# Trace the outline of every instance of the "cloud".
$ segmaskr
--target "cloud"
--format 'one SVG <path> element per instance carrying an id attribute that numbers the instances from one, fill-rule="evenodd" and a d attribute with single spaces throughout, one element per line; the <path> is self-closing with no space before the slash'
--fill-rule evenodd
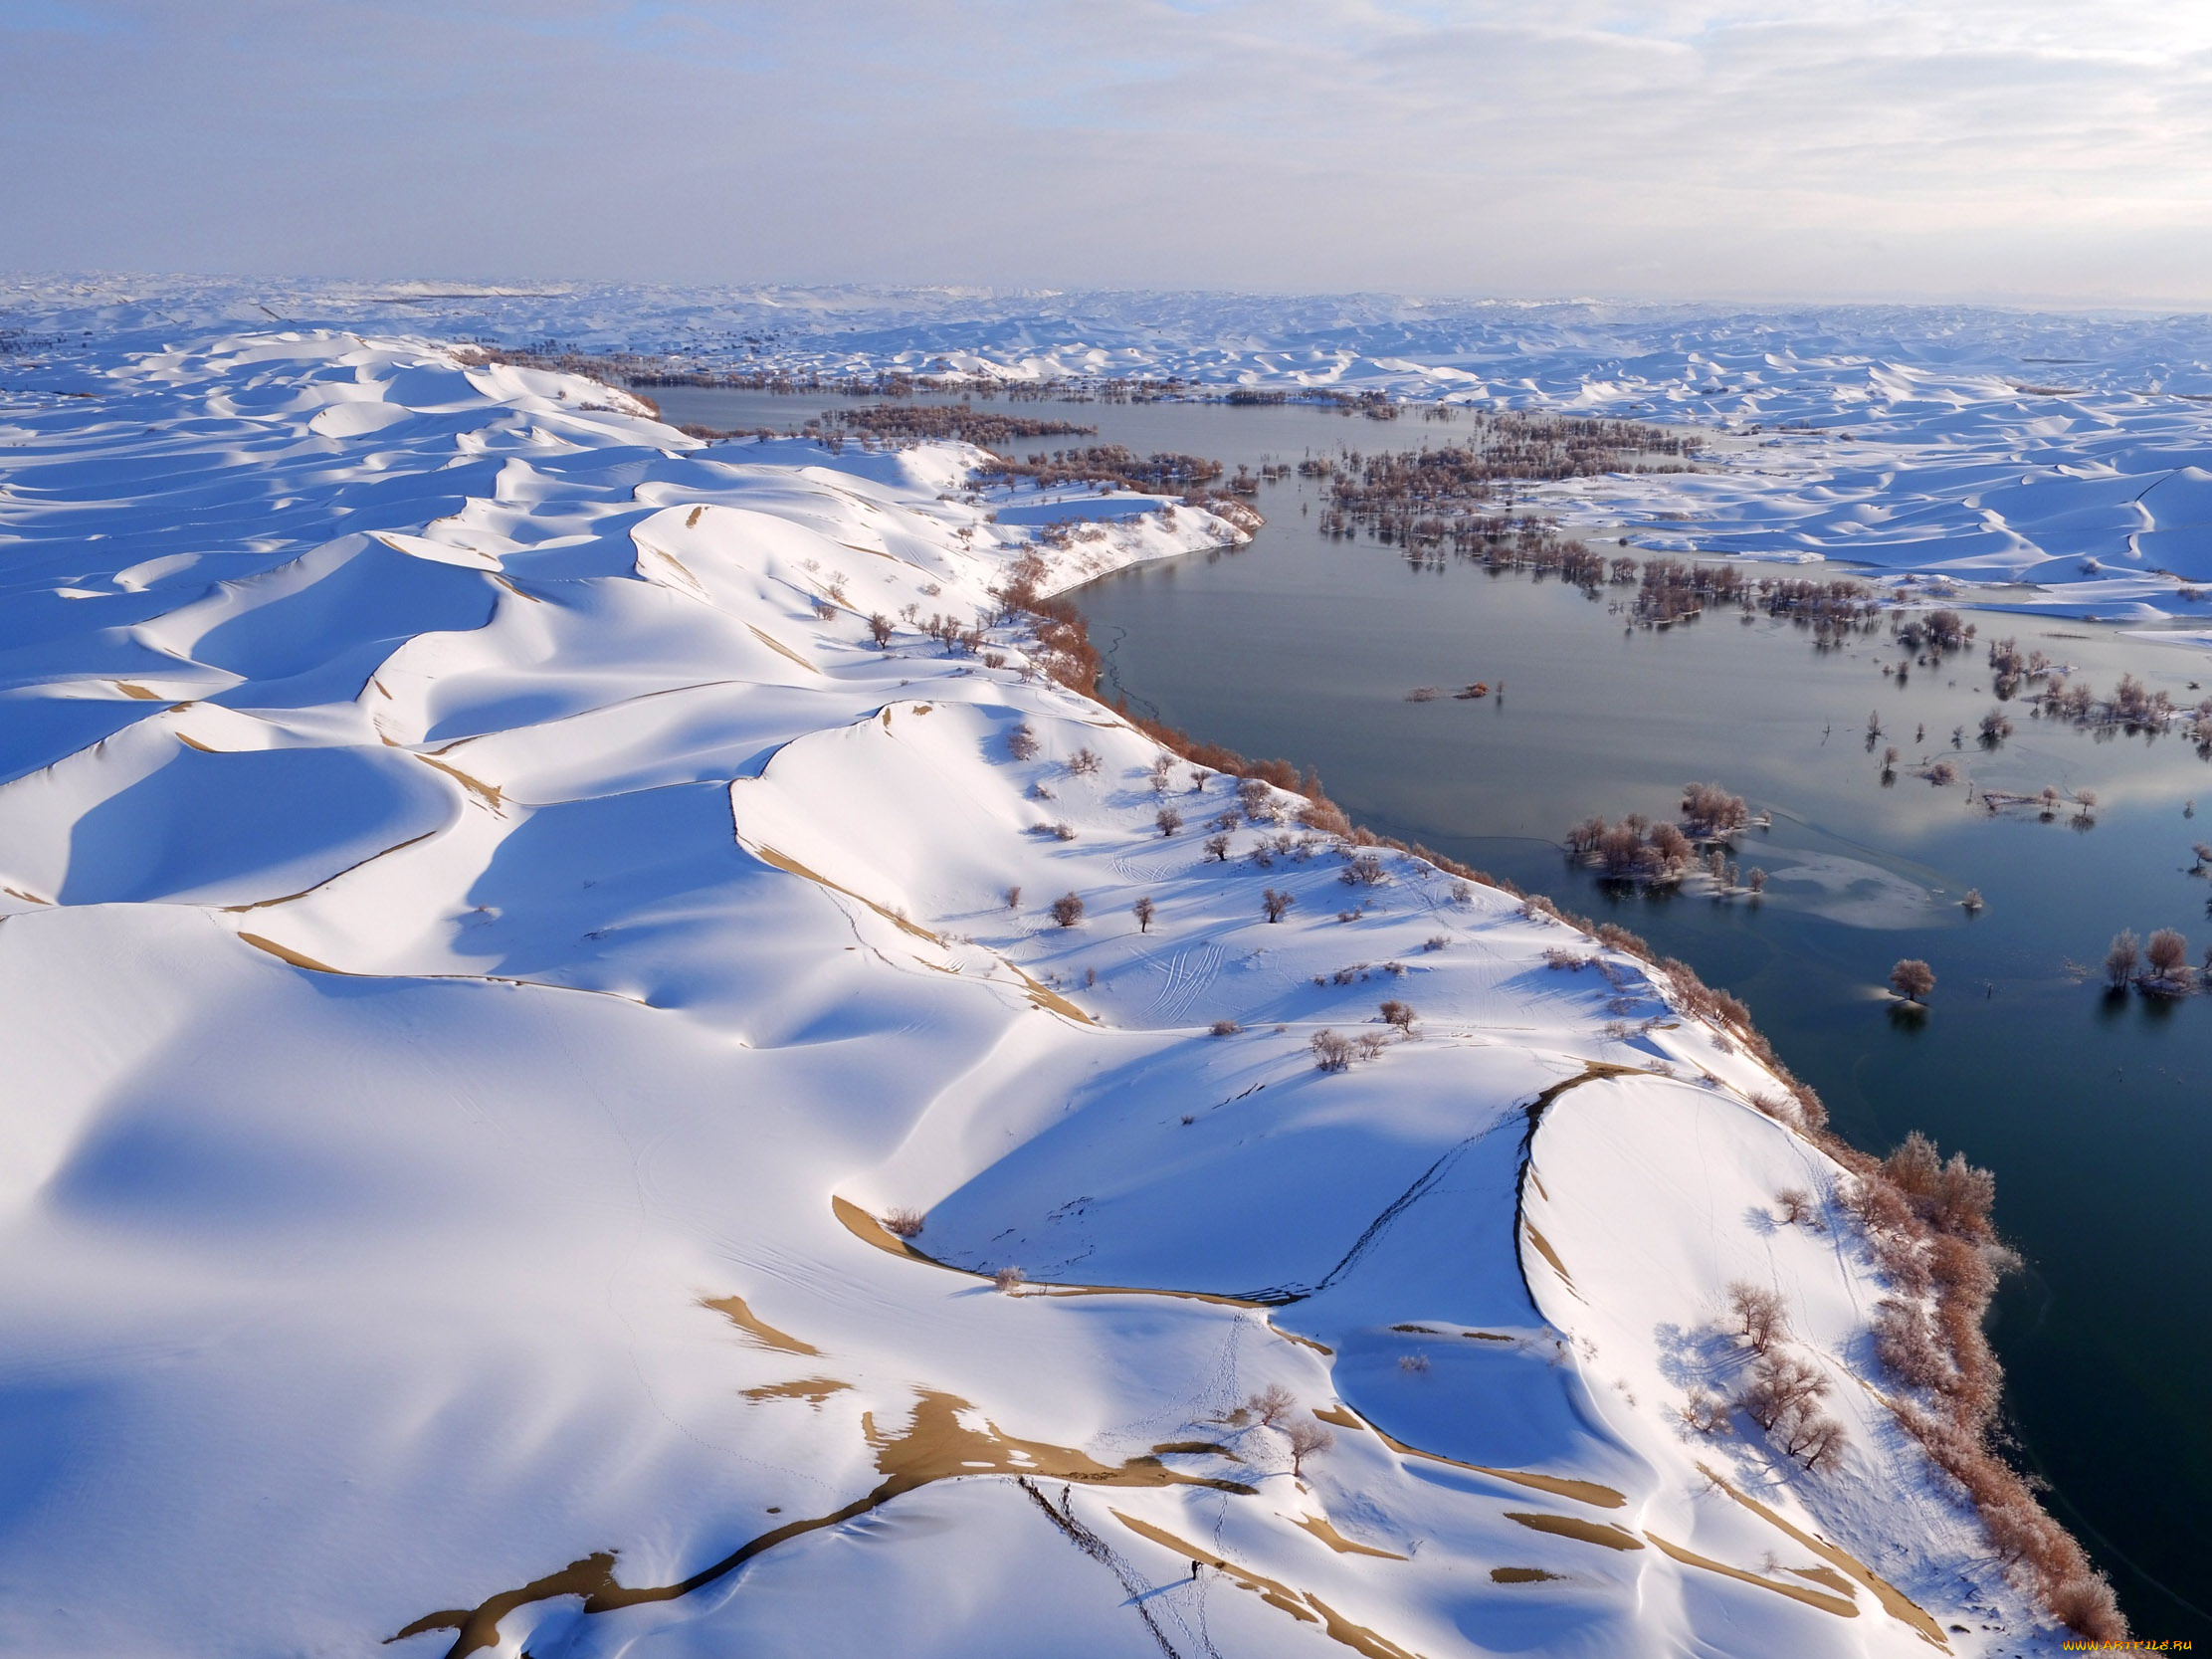
<path id="1" fill-rule="evenodd" d="M 2212 297 L 2212 7 L 2139 0 L 2125 20 L 2061 3 L 1648 0 L 908 0 L 905 3 L 562 0 L 244 0 L 205 10 L 125 0 L 0 0 L 0 24 L 65 14 L 80 24 L 17 34 L 0 68 L 0 136 L 25 160 L 0 179 L 0 264 L 742 279 L 890 280 L 1771 297 L 2048 296 L 2096 303 Z"/>

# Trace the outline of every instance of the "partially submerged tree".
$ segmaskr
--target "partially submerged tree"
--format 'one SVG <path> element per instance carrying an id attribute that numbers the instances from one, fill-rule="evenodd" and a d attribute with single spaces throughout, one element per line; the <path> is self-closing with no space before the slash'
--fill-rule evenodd
<path id="1" fill-rule="evenodd" d="M 1890 973 L 1890 982 L 1896 994 L 1918 1005 L 1932 990 L 1936 982 L 1934 972 L 1925 961 L 1915 958 L 1903 958 L 1895 964 Z"/>
<path id="2" fill-rule="evenodd" d="M 2109 986 L 2113 989 L 2123 989 L 2133 977 L 2140 958 L 2140 943 L 2133 932 L 2124 930 L 2113 937 L 2105 960 L 2105 967 Z"/>
<path id="3" fill-rule="evenodd" d="M 2187 988 L 2193 978 L 2186 941 L 2180 932 L 2170 929 L 2160 929 L 2150 935 L 2145 946 L 2144 955 L 2148 970 L 2145 980 L 2145 988 L 2162 991 Z"/>

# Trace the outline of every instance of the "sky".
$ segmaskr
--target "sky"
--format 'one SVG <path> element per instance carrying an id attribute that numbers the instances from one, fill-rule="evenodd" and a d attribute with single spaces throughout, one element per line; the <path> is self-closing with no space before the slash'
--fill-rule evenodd
<path id="1" fill-rule="evenodd" d="M 0 0 L 0 269 L 533 280 L 1238 289 L 1678 300 L 1966 300 L 2094 306 L 2212 306 L 2212 5 L 2203 0 Z"/>

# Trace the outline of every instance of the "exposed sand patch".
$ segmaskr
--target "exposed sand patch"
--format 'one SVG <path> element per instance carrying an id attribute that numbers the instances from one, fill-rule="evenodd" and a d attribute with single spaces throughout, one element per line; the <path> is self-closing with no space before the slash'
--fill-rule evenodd
<path id="1" fill-rule="evenodd" d="M 1301 1593 L 1280 1581 L 1255 1572 L 1116 1509 L 1108 1512 L 1129 1530 L 1190 1559 L 1215 1568 L 1231 1576 L 1242 1587 L 1257 1592 L 1263 1601 L 1304 1622 L 1316 1623 L 1337 1641 L 1373 1659 L 1420 1659 L 1416 1654 L 1347 1619 L 1307 1592 Z"/>
<path id="2" fill-rule="evenodd" d="M 1271 1309 L 1275 1304 L 1215 1293 L 1141 1287 L 1070 1285 L 1044 1281 L 1029 1281 L 1019 1294 L 1029 1296 L 1060 1297 L 1112 1296 L 1157 1296 L 1259 1311 Z M 880 1250 L 988 1283 L 994 1275 L 961 1268 L 929 1256 L 892 1233 L 859 1206 L 832 1194 L 833 1213 L 856 1236 Z M 1275 1333 L 1290 1339 L 1290 1333 Z"/>
<path id="3" fill-rule="evenodd" d="M 1854 1580 L 1872 1590 L 1887 1611 L 1915 1630 L 1923 1639 L 1948 1652 L 1948 1642 L 1939 1624 L 1920 1607 L 1850 1554 L 1797 1528 L 1773 1510 L 1744 1493 L 1701 1461 L 1699 1470 L 1735 1500 Z"/>
<path id="4" fill-rule="evenodd" d="M 1529 1512 L 1506 1512 L 1506 1518 L 1534 1531 L 1587 1543 L 1622 1552 L 1644 1549 L 1643 1541 L 1634 1534 L 1616 1524 L 1598 1523 L 1576 1518 Z"/>
<path id="5" fill-rule="evenodd" d="M 1839 1616 L 1857 1617 L 1860 1610 L 1854 1600 L 1778 1582 L 1743 1569 L 1730 1566 L 1673 1544 L 1658 1534 L 1646 1532 L 1651 1543 L 1675 1560 L 1764 1588 Z"/>
<path id="6" fill-rule="evenodd" d="M 423 763 L 441 771 L 457 780 L 473 795 L 498 814 L 503 816 L 503 797 L 499 787 L 484 782 L 449 764 L 427 754 L 417 753 L 415 757 Z"/>
<path id="7" fill-rule="evenodd" d="M 1500 1583 L 1529 1583 L 1559 1580 L 1563 1575 L 1539 1568 L 1529 1567 L 1498 1566 L 1491 1570 L 1492 1581 Z"/>
<path id="8" fill-rule="evenodd" d="M 1325 1517 L 1294 1517 L 1294 1524 L 1315 1537 L 1337 1553 L 1365 1555 L 1402 1561 L 1411 1558 L 1396 1553 L 1359 1544 L 1343 1537 Z"/>
<path id="9" fill-rule="evenodd" d="M 790 1398 L 803 1399 L 817 1408 L 835 1392 L 852 1389 L 853 1384 L 830 1377 L 815 1377 L 774 1384 L 766 1384 L 740 1391 L 740 1397 L 756 1401 Z"/>
<path id="10" fill-rule="evenodd" d="M 1248 1497 L 1255 1490 L 1240 1483 L 1180 1474 L 1147 1455 L 1116 1466 L 1103 1464 L 1077 1449 L 1004 1437 L 991 1423 L 979 1430 L 962 1425 L 959 1414 L 973 1410 L 968 1401 L 948 1393 L 926 1389 L 919 1394 L 908 1429 L 896 1437 L 881 1429 L 867 1412 L 861 1423 L 884 1479 L 870 1494 L 828 1515 L 787 1523 L 748 1542 L 725 1557 L 673 1584 L 630 1588 L 615 1581 L 616 1553 L 599 1551 L 518 1589 L 498 1593 L 473 1608 L 441 1610 L 411 1622 L 387 1642 L 446 1628 L 457 1633 L 445 1659 L 458 1659 L 500 1644 L 499 1621 L 524 1605 L 563 1596 L 581 1596 L 586 1615 L 678 1598 L 718 1579 L 779 1543 L 845 1522 L 931 1482 L 985 1475 L 1039 1476 L 1084 1484 L 1145 1488 L 1193 1484 Z M 1401 1649 L 1368 1649 L 1380 1659 L 1400 1659 Z"/>
<path id="11" fill-rule="evenodd" d="M 818 675 L 822 672 L 818 667 L 757 626 L 747 623 L 748 630 L 766 646 L 809 671 Z"/>
<path id="12" fill-rule="evenodd" d="M 726 1298 L 702 1301 L 701 1305 L 724 1316 L 763 1348 L 808 1356 L 821 1356 L 821 1350 L 801 1340 L 770 1327 L 755 1316 L 741 1298 L 731 1296 Z"/>

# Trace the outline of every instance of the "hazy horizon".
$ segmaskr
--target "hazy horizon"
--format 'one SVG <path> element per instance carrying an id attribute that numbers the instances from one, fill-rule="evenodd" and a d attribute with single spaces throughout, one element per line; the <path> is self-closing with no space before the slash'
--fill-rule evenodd
<path id="1" fill-rule="evenodd" d="M 421 0 L 248 0 L 184 13 L 148 0 L 0 0 L 0 123 L 13 164 L 0 179 L 0 268 L 528 281 L 1337 294 L 1709 304 L 1961 303 L 2067 310 L 2196 309 L 2212 302 L 2212 13 L 2165 1 L 2133 9 L 2122 32 L 2055 4 L 1957 4 L 1940 16 L 1890 4 L 1564 1 L 1540 8 L 1467 0 L 1124 0 L 1017 6 L 1003 0 L 870 6 L 495 1 L 459 15 Z"/>

